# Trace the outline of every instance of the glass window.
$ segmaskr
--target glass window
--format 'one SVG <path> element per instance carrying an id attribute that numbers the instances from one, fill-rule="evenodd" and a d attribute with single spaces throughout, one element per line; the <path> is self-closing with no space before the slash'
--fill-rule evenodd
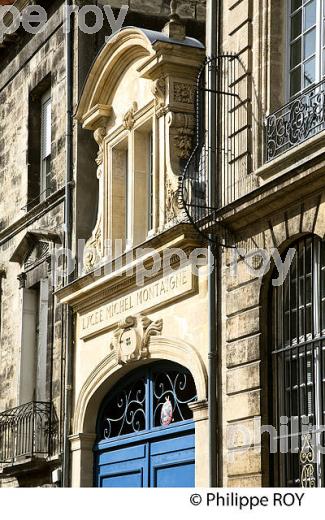
<path id="1" fill-rule="evenodd" d="M 152 231 L 154 226 L 154 166 L 153 143 L 153 134 L 151 130 L 148 139 L 148 232 Z"/>
<path id="2" fill-rule="evenodd" d="M 45 199 L 48 194 L 50 190 L 51 160 L 51 133 L 52 135 L 51 126 L 51 92 L 49 91 L 42 97 L 41 106 L 41 168 L 40 189 L 40 193 L 41 199 Z"/>
<path id="3" fill-rule="evenodd" d="M 289 0 L 290 4 L 289 15 L 289 68 L 289 95 L 292 97 L 311 85 L 320 81 L 324 73 L 324 56 L 325 42 L 324 38 L 325 24 L 324 0 L 311 0 L 302 2 L 295 0 Z"/>

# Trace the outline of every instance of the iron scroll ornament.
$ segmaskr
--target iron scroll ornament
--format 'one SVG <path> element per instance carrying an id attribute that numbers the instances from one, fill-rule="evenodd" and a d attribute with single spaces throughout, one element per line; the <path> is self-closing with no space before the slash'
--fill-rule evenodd
<path id="1" fill-rule="evenodd" d="M 294 98 L 286 105 L 269 116 L 266 120 L 266 161 L 269 161 L 280 155 L 291 148 L 303 142 L 324 129 L 325 121 L 325 83 L 324 80 L 319 83 L 308 88 Z"/>
<path id="2" fill-rule="evenodd" d="M 140 433 L 158 427 L 166 427 L 170 424 L 192 419 L 192 412 L 187 404 L 197 401 L 196 389 L 193 378 L 189 372 L 178 365 L 170 364 L 165 366 L 157 365 L 150 366 L 145 370 L 136 370 L 133 375 L 127 377 L 128 382 L 124 385 L 120 383 L 109 399 L 104 401 L 97 426 L 98 440 L 110 440 L 125 435 Z M 171 406 L 171 416 L 169 421 L 165 422 L 163 418 L 165 406 L 169 402 Z"/>
<path id="3" fill-rule="evenodd" d="M 165 404 L 170 401 L 172 409 L 171 422 L 183 421 L 191 418 L 191 412 L 187 405 L 194 401 L 196 397 L 195 387 L 190 388 L 192 385 L 188 374 L 177 372 L 162 372 L 157 374 L 154 381 L 154 411 L 153 413 L 155 426 L 163 425 L 164 423 L 163 417 Z M 166 423 L 168 426 L 169 422 Z"/>

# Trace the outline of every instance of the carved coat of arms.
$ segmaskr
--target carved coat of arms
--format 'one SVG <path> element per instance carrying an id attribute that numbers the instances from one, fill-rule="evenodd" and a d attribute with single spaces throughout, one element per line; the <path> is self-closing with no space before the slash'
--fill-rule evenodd
<path id="1" fill-rule="evenodd" d="M 149 349 L 148 349 L 150 337 L 160 334 L 162 330 L 163 323 L 161 319 L 154 322 L 145 316 L 139 315 L 137 316 L 129 316 L 120 322 L 117 329 L 114 333 L 111 344 L 111 348 L 115 353 L 118 364 L 124 364 L 129 362 L 147 358 L 149 355 Z"/>

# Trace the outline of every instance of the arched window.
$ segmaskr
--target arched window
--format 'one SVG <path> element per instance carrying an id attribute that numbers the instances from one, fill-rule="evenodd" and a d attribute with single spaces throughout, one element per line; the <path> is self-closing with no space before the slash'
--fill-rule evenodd
<path id="1" fill-rule="evenodd" d="M 118 383 L 108 398 L 103 404 L 99 417 L 97 432 L 98 440 L 109 439 L 120 436 L 144 431 L 193 418 L 188 404 L 196 400 L 196 391 L 194 382 L 190 373 L 181 366 L 170 363 L 163 364 L 155 364 L 141 371 L 137 370 L 125 379 Z M 170 417 L 165 417 L 165 410 L 170 411 Z M 170 401 L 170 408 L 165 404 Z"/>
<path id="2" fill-rule="evenodd" d="M 314 237 L 305 237 L 289 247 L 295 248 L 295 255 L 283 285 L 272 289 L 273 322 L 272 333 L 272 389 L 270 393 L 273 422 L 276 432 L 275 442 L 273 446 L 272 465 L 275 486 L 324 486 L 324 478 L 323 474 L 324 458 L 317 447 L 324 446 L 324 435 L 321 431 L 325 416 L 325 243 Z"/>

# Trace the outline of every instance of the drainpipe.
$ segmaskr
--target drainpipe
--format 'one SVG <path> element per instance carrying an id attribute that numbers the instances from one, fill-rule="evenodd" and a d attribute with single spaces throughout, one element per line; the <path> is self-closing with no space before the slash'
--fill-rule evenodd
<path id="1" fill-rule="evenodd" d="M 218 367 L 219 327 L 217 323 L 218 307 L 217 298 L 219 294 L 220 286 L 218 273 L 220 268 L 219 252 L 220 248 L 210 240 L 209 249 L 209 267 L 208 288 L 208 313 L 209 341 L 208 364 L 208 398 L 209 432 L 209 487 L 217 487 L 219 480 L 219 466 L 218 462 L 220 445 L 219 440 L 220 434 L 218 411 L 219 401 L 217 394 L 218 384 Z M 208 81 L 210 90 L 208 94 L 209 98 L 208 129 L 208 148 L 209 152 L 208 163 L 209 197 L 209 206 L 214 208 L 218 202 L 217 186 L 217 156 L 216 152 L 217 142 L 217 97 L 213 91 L 217 91 L 217 79 L 214 67 L 210 67 Z M 216 57 L 218 53 L 219 23 L 219 0 L 208 0 L 207 9 L 207 52 L 209 57 Z"/>
<path id="2" fill-rule="evenodd" d="M 65 191 L 65 249 L 72 252 L 72 214 L 73 166 L 73 60 L 73 42 L 74 26 L 72 13 L 70 30 L 65 35 L 65 54 L 66 76 L 66 168 Z M 65 311 L 65 379 L 63 429 L 63 464 L 62 487 L 69 487 L 70 479 L 70 448 L 69 441 L 71 416 L 72 398 L 72 366 L 73 318 L 70 306 L 66 306 Z M 66 270 L 64 282 L 66 286 L 72 278 L 68 271 L 68 262 L 66 258 L 65 266 Z M 67 17 L 67 11 L 73 3 L 73 0 L 66 0 L 64 8 Z"/>

